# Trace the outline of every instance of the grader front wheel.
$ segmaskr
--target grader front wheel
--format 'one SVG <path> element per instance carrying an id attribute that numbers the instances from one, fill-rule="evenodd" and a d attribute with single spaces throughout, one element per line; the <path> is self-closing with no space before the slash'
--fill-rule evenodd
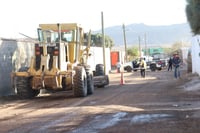
<path id="1" fill-rule="evenodd" d="M 73 88 L 73 92 L 75 97 L 83 97 L 87 96 L 87 79 L 86 72 L 83 66 L 77 66 L 73 69 L 75 70 L 75 74 L 73 78 L 74 83 Z"/>
<path id="2" fill-rule="evenodd" d="M 94 86 L 93 77 L 93 73 L 91 72 L 87 72 L 87 94 L 90 95 L 94 93 Z"/>

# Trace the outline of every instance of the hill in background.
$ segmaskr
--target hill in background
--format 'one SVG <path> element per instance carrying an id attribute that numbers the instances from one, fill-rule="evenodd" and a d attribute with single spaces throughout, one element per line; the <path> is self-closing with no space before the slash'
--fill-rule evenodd
<path id="1" fill-rule="evenodd" d="M 146 44 L 151 45 L 156 45 L 173 44 L 176 42 L 190 42 L 190 39 L 192 36 L 191 30 L 188 23 L 185 23 L 181 24 L 177 24 L 165 26 L 150 26 L 143 24 L 134 24 L 126 25 L 125 29 L 126 33 L 126 39 L 127 45 L 130 45 L 139 44 L 139 35 L 141 40 L 140 42 L 141 44 L 145 44 L 145 35 L 146 37 Z M 122 25 L 118 26 L 116 26 L 105 28 L 105 34 L 109 36 L 113 39 L 115 46 L 124 45 L 123 32 Z M 102 32 L 100 31 L 96 31 L 93 33 Z"/>

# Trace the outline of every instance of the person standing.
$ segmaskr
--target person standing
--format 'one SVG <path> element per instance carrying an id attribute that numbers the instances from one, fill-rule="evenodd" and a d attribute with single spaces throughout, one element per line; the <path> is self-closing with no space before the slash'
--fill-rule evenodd
<path id="1" fill-rule="evenodd" d="M 172 72 L 172 58 L 171 56 L 168 62 L 168 71 L 171 70 Z"/>
<path id="2" fill-rule="evenodd" d="M 117 73 L 121 73 L 120 72 L 121 65 L 120 62 L 117 62 L 116 67 L 117 65 Z"/>
<path id="3" fill-rule="evenodd" d="M 172 61 L 174 68 L 174 77 L 177 78 L 175 79 L 180 78 L 180 66 L 181 60 L 179 56 L 177 55 L 179 54 L 175 54 Z"/>
<path id="4" fill-rule="evenodd" d="M 147 66 L 146 63 L 145 58 L 142 58 L 140 63 L 140 67 L 141 77 L 145 78 L 146 74 L 145 71 Z"/>

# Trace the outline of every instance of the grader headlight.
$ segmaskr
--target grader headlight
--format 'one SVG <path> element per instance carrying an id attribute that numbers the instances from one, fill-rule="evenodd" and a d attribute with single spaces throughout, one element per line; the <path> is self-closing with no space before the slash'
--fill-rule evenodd
<path id="1" fill-rule="evenodd" d="M 35 44 L 35 55 L 40 55 L 41 53 L 40 49 L 39 44 Z"/>
<path id="2" fill-rule="evenodd" d="M 55 47 L 54 51 L 53 55 L 54 53 L 54 56 L 58 56 L 59 55 L 59 51 L 58 47 Z"/>

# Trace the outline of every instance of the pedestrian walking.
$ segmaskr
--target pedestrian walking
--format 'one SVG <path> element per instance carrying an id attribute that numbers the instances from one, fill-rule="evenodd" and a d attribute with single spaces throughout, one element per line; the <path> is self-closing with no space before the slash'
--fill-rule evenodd
<path id="1" fill-rule="evenodd" d="M 147 65 L 146 64 L 145 58 L 142 58 L 140 63 L 140 67 L 141 77 L 145 78 L 146 74 L 146 71 L 145 73 Z"/>
<path id="2" fill-rule="evenodd" d="M 117 62 L 116 67 L 117 65 L 117 72 L 120 73 L 120 70 L 121 66 L 120 62 Z"/>
<path id="3" fill-rule="evenodd" d="M 168 63 L 168 71 L 171 70 L 172 72 L 172 66 L 173 62 L 172 61 L 172 57 L 170 57 Z"/>
<path id="4" fill-rule="evenodd" d="M 174 78 L 177 78 L 175 79 L 180 78 L 180 68 L 181 60 L 179 56 L 177 55 L 179 54 L 175 54 L 172 61 L 174 68 Z"/>

